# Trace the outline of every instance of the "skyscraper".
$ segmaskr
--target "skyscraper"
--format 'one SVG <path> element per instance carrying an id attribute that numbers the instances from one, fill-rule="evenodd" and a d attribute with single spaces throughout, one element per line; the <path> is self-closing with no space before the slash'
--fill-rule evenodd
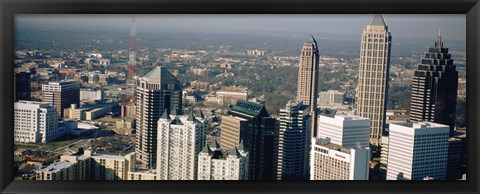
<path id="1" fill-rule="evenodd" d="M 280 119 L 278 147 L 277 172 L 277 180 L 301 180 L 308 179 L 309 159 L 310 145 L 311 135 L 310 131 L 311 123 L 310 106 L 302 104 L 302 101 L 296 100 L 290 100 L 284 108 L 280 109 Z"/>
<path id="2" fill-rule="evenodd" d="M 444 48 L 443 45 L 442 38 L 439 31 L 434 47 L 429 47 L 428 49 L 414 73 L 412 88 L 410 121 L 427 121 L 449 125 L 450 129 L 450 134 L 453 134 L 455 123 L 455 118 L 457 98 L 458 78 L 458 71 L 456 71 L 456 67 L 453 63 L 453 60 L 448 52 L 448 48 Z"/>
<path id="3" fill-rule="evenodd" d="M 64 109 L 69 108 L 73 104 L 79 106 L 80 98 L 80 84 L 73 80 L 63 81 L 63 80 L 58 82 L 49 82 L 48 84 L 42 85 L 43 102 L 47 102 L 52 104 L 56 109 L 60 118 L 64 118 Z"/>
<path id="4" fill-rule="evenodd" d="M 316 129 L 317 108 L 318 88 L 319 64 L 319 53 L 317 43 L 312 34 L 304 43 L 299 59 L 298 83 L 297 86 L 297 98 L 305 104 L 310 106 L 310 111 L 312 118 L 311 129 Z M 316 130 L 311 130 L 311 137 L 315 136 Z"/>
<path id="5" fill-rule="evenodd" d="M 445 180 L 447 171 L 449 127 L 448 125 L 426 122 L 417 122 L 419 123 L 390 124 L 389 133 L 389 148 L 387 162 L 387 180 L 421 180 L 426 177 L 431 177 L 437 180 Z"/>
<path id="6" fill-rule="evenodd" d="M 240 138 L 240 131 L 245 131 L 247 126 L 248 128 L 248 123 L 247 119 L 229 115 L 223 115 L 222 117 L 221 124 L 220 128 L 221 128 L 221 143 L 222 148 L 227 149 L 233 149 L 235 145 L 239 143 L 241 139 Z"/>
<path id="7" fill-rule="evenodd" d="M 157 122 L 163 112 L 166 110 L 168 114 L 175 113 L 182 114 L 182 95 L 181 84 L 166 68 L 158 66 L 143 77 L 139 78 L 136 82 L 136 99 L 135 103 L 136 111 L 136 142 L 135 149 L 137 160 L 138 160 L 147 167 L 154 168 L 156 163 L 157 135 Z"/>
<path id="8" fill-rule="evenodd" d="M 380 145 L 382 132 L 385 126 L 387 97 L 388 89 L 388 80 L 390 61 L 391 40 L 392 38 L 382 14 L 376 14 L 368 26 L 363 30 L 361 42 L 360 61 L 358 76 L 358 85 L 356 89 L 356 103 L 355 111 L 357 116 L 371 118 L 370 143 L 377 146 Z"/>
<path id="9" fill-rule="evenodd" d="M 231 116 L 241 118 L 245 124 L 243 124 L 239 131 L 239 141 L 242 139 L 246 149 L 249 153 L 249 180 L 274 180 L 276 177 L 277 145 L 278 135 L 278 123 L 276 119 L 271 118 L 264 105 L 248 101 L 238 100 L 236 104 L 230 106 L 228 113 Z M 231 134 L 232 132 L 221 131 L 221 136 L 223 139 L 223 134 L 227 133 Z M 233 128 L 222 128 L 222 130 L 227 129 L 233 129 L 237 131 L 239 129 Z M 226 149 L 232 149 L 231 145 Z M 224 145 L 222 141 L 222 146 Z"/>
<path id="10" fill-rule="evenodd" d="M 197 180 L 198 157 L 197 157 L 205 143 L 205 125 L 196 119 L 192 112 L 189 116 L 185 115 L 168 115 L 166 110 L 158 121 L 158 141 L 156 166 L 157 176 L 157 180 Z"/>
<path id="11" fill-rule="evenodd" d="M 22 72 L 18 72 L 14 73 L 14 100 L 15 102 L 21 100 L 30 100 L 31 98 L 30 79 L 30 72 L 26 72 L 24 71 Z"/>

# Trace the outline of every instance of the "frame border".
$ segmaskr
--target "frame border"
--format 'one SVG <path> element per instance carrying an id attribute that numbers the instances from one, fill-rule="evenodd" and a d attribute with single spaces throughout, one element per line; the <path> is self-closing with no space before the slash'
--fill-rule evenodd
<path id="1" fill-rule="evenodd" d="M 353 192 L 364 193 L 403 193 L 407 192 L 456 193 L 479 193 L 478 178 L 479 172 L 477 163 L 480 159 L 480 152 L 478 131 L 480 122 L 477 115 L 480 115 L 478 103 L 479 98 L 479 70 L 480 60 L 479 56 L 480 38 L 480 5 L 479 0 L 362 0 L 261 0 L 257 1 L 249 0 L 241 2 L 233 0 L 142 0 L 138 1 L 127 0 L 0 0 L 1 28 L 0 70 L 2 74 L 0 78 L 0 84 L 4 90 L 0 95 L 0 192 L 5 193 L 137 193 L 217 193 L 221 192 L 244 193 L 277 193 L 281 192 L 292 193 L 349 193 Z M 119 182 L 115 181 L 13 181 L 13 114 L 13 74 L 13 68 L 11 64 L 14 58 L 14 14 L 21 14 L 158 14 L 295 14 L 370 14 L 378 12 L 388 14 L 466 14 L 467 28 L 467 100 L 467 128 L 470 129 L 467 136 L 468 144 L 468 170 L 467 181 L 331 181 L 313 182 L 309 181 L 297 182 L 258 181 L 212 181 L 208 182 L 194 181 L 123 181 Z"/>

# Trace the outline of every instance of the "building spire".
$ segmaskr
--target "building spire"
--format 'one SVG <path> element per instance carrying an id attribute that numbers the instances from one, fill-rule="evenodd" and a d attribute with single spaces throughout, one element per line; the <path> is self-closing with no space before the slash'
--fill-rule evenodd
<path id="1" fill-rule="evenodd" d="M 443 48 L 443 44 L 441 34 L 441 28 L 440 26 L 437 37 L 435 44 L 435 48 Z"/>
<path id="2" fill-rule="evenodd" d="M 168 113 L 166 107 L 164 111 L 164 112 L 161 117 L 162 119 L 171 120 L 171 119 Z"/>
<path id="3" fill-rule="evenodd" d="M 317 43 L 315 39 L 311 33 L 310 35 L 306 41 L 304 42 L 309 43 L 313 43 L 317 44 Z"/>
<path id="4" fill-rule="evenodd" d="M 385 20 L 383 16 L 383 14 L 375 14 L 371 21 L 369 25 L 382 26 L 387 26 Z"/>

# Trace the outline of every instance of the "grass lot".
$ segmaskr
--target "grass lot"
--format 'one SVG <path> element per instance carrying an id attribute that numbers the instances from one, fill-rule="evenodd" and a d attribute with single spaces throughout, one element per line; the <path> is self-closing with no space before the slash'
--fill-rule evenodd
<path id="1" fill-rule="evenodd" d="M 112 118 L 111 116 L 105 116 L 107 117 L 103 117 L 95 120 L 96 121 L 106 123 L 110 123 L 115 124 L 116 122 L 116 118 Z"/>
<path id="2" fill-rule="evenodd" d="M 72 139 L 74 140 L 68 140 L 58 141 L 52 142 L 50 143 L 48 148 L 46 149 L 49 151 L 55 150 L 56 149 L 70 144 L 75 142 L 76 141 L 78 140 L 76 139 Z"/>
<path id="3" fill-rule="evenodd" d="M 40 144 L 25 143 L 15 143 L 15 147 L 18 148 L 22 148 L 33 149 L 38 147 L 39 145 Z"/>

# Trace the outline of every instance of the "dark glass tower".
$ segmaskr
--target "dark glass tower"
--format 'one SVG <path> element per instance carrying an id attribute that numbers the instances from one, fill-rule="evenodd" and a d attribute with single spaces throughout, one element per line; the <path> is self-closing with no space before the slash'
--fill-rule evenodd
<path id="1" fill-rule="evenodd" d="M 308 105 L 304 105 L 302 101 L 296 100 L 290 100 L 280 111 L 280 121 L 279 132 L 278 149 L 277 172 L 277 180 L 304 180 L 309 178 L 309 166 L 310 144 L 311 135 L 310 131 L 311 123 L 310 107 Z"/>
<path id="2" fill-rule="evenodd" d="M 427 121 L 444 124 L 450 126 L 450 134 L 452 134 L 454 129 L 457 98 L 458 78 L 458 71 L 456 71 L 456 67 L 453 63 L 453 60 L 448 52 L 448 48 L 444 48 L 443 45 L 442 38 L 439 31 L 434 47 L 429 47 L 428 52 L 425 52 L 424 56 L 414 73 L 414 76 L 412 86 L 411 107 L 410 120 L 415 121 Z"/>
<path id="3" fill-rule="evenodd" d="M 14 86 L 14 101 L 16 102 L 20 100 L 30 100 L 31 98 L 30 79 L 30 72 L 19 72 L 14 74 L 15 79 Z"/>
<path id="4" fill-rule="evenodd" d="M 274 180 L 276 177 L 277 147 L 278 135 L 278 124 L 277 120 L 271 117 L 263 104 L 259 104 L 242 100 L 238 100 L 236 104 L 231 106 L 228 112 L 228 115 L 245 119 L 247 123 L 246 126 L 240 129 L 240 139 L 242 139 L 246 150 L 250 153 L 249 158 L 249 180 Z"/>

